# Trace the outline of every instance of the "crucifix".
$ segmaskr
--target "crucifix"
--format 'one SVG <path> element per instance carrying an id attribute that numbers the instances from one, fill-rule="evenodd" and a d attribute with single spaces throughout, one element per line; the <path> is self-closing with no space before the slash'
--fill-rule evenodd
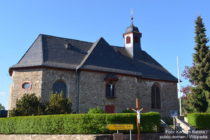
<path id="1" fill-rule="evenodd" d="M 140 108 L 140 101 L 137 97 L 136 100 L 136 108 L 131 110 L 135 111 L 137 116 L 136 115 L 137 121 L 136 122 L 138 123 L 136 124 L 137 126 L 137 140 L 140 140 L 140 116 L 141 112 L 143 109 L 144 108 Z"/>

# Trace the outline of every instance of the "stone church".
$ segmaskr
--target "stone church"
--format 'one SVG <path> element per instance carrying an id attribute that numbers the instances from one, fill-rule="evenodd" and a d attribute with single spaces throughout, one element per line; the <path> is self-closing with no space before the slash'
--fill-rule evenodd
<path id="1" fill-rule="evenodd" d="M 72 102 L 72 108 L 75 113 L 83 113 L 87 112 L 89 108 L 100 107 L 104 109 L 107 113 L 121 112 L 129 107 L 135 107 L 135 100 L 137 96 L 140 100 L 144 111 L 155 111 L 160 112 L 163 116 L 168 115 L 170 110 L 178 110 L 179 107 L 177 95 L 177 79 L 155 60 L 146 52 L 142 50 L 141 43 L 142 34 L 136 26 L 132 23 L 126 30 L 123 35 L 124 41 L 124 46 L 115 46 L 108 43 L 103 38 L 99 38 L 96 42 L 89 42 L 40 34 L 34 42 L 19 61 L 18 63 L 9 68 L 9 72 L 12 79 L 10 98 L 10 109 L 15 108 L 16 100 L 26 93 L 27 94 L 34 93 L 44 101 L 47 101 L 51 92 L 58 93 L 63 93 L 66 98 L 70 98 Z"/>

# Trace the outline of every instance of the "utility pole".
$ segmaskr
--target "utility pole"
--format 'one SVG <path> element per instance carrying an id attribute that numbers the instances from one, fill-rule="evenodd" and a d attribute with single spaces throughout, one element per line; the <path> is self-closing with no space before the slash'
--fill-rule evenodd
<path id="1" fill-rule="evenodd" d="M 180 72 L 179 63 L 179 59 L 177 55 L 177 72 L 178 78 L 177 89 L 179 101 L 179 109 L 180 117 L 182 115 L 182 111 L 181 98 L 180 85 Z"/>

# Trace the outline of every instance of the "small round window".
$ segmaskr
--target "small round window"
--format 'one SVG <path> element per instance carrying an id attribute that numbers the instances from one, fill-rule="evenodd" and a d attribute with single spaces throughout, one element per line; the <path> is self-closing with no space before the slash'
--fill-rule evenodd
<path id="1" fill-rule="evenodd" d="M 25 89 L 30 89 L 31 87 L 31 83 L 27 82 L 26 82 L 22 84 L 22 88 Z"/>

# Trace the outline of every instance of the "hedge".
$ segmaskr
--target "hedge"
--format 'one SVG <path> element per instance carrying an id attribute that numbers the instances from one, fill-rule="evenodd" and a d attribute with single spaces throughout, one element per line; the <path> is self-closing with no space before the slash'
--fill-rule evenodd
<path id="1" fill-rule="evenodd" d="M 206 129 L 210 129 L 210 113 L 192 113 L 187 115 L 188 121 L 188 123 L 192 126 L 196 127 L 198 129 L 204 129 L 202 130 Z"/>
<path id="2" fill-rule="evenodd" d="M 32 116 L 22 117 L 0 118 L 0 134 L 98 134 L 113 133 L 113 131 L 110 131 L 106 129 L 107 124 L 134 124 L 135 127 L 136 119 L 136 114 L 132 113 L 117 113 L 115 114 L 77 114 L 55 115 Z M 156 132 L 159 130 L 160 122 L 160 113 L 151 112 L 149 113 L 142 113 L 141 116 L 141 128 L 142 132 Z"/>

